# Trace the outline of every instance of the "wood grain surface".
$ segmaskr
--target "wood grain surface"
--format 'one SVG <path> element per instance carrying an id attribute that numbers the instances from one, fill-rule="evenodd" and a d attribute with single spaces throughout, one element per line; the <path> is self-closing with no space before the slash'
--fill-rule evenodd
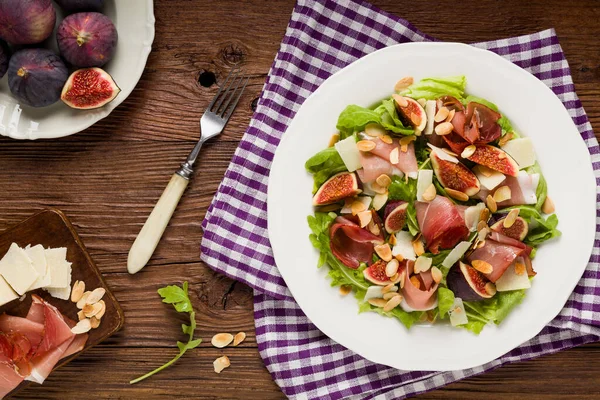
<path id="1" fill-rule="evenodd" d="M 215 273 L 199 261 L 201 221 L 252 114 L 252 110 L 283 35 L 295 1 L 291 0 L 155 0 L 156 38 L 144 75 L 131 96 L 107 118 L 81 134 L 54 141 L 22 142 L 0 138 L 0 229 L 4 229 L 45 207 L 58 207 L 68 215 L 125 311 L 126 325 L 117 335 L 54 373 L 42 387 L 32 386 L 19 394 L 22 399 L 137 398 L 193 398 L 278 399 L 284 397 L 260 360 L 253 331 L 252 290 Z M 600 4 L 597 0 L 564 1 L 558 0 L 490 0 L 436 1 L 372 0 L 384 10 L 405 17 L 423 31 L 445 41 L 475 42 L 525 34 L 554 27 L 570 64 L 577 91 L 594 126 L 600 126 Z M 600 345 L 594 344 L 506 367 L 418 396 L 422 399 L 479 399 L 483 398 L 578 399 L 600 398 Z M 198 138 L 198 118 L 214 94 L 222 78 L 234 64 L 242 65 L 252 80 L 224 134 L 204 147 L 197 172 L 149 266 L 135 277 L 126 272 L 127 251 L 172 174 Z M 155 289 L 189 280 L 198 323 L 197 335 L 205 341 L 167 371 L 132 387 L 127 381 L 166 362 L 176 354 L 182 316 L 160 302 Z M 245 331 L 249 337 L 238 349 L 216 350 L 209 345 L 213 333 Z M 212 361 L 223 353 L 231 358 L 232 366 L 218 376 L 212 370 Z M 218 84 L 203 88 L 198 81 L 202 72 L 214 72 Z"/>

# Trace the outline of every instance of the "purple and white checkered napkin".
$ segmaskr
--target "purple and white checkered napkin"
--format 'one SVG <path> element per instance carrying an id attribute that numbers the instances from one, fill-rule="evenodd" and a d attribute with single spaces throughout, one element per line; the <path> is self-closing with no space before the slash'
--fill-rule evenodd
<path id="1" fill-rule="evenodd" d="M 439 387 L 454 381 L 490 370 L 507 363 L 529 359 L 600 339 L 600 235 L 598 231 L 590 262 L 581 280 L 560 314 L 538 336 L 498 359 L 474 369 L 441 373 L 403 371 L 372 363 L 329 339 L 308 320 L 290 294 L 275 264 L 267 233 L 267 188 L 270 165 L 281 137 L 304 100 L 330 75 L 359 58 L 378 49 L 397 43 L 434 40 L 407 22 L 360 1 L 298 0 L 284 38 L 268 77 L 256 111 L 203 222 L 202 259 L 211 267 L 254 288 L 256 331 L 260 353 L 268 369 L 285 394 L 292 398 L 335 399 L 347 397 L 377 399 L 402 398 Z M 525 36 L 473 44 L 477 47 L 493 51 L 535 75 L 555 92 L 568 110 L 589 149 L 597 180 L 600 184 L 600 150 L 584 111 L 575 93 L 569 67 L 553 29 Z"/>

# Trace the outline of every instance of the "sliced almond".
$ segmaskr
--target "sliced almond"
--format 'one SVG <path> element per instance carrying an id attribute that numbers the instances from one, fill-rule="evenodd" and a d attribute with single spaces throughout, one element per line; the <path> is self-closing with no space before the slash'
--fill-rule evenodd
<path id="1" fill-rule="evenodd" d="M 388 199 L 388 195 L 387 193 L 381 194 L 377 193 L 373 198 L 373 200 L 372 205 L 374 209 L 378 211 L 379 210 L 385 205 Z"/>
<path id="2" fill-rule="evenodd" d="M 360 151 L 367 152 L 373 150 L 376 146 L 376 145 L 373 141 L 369 140 L 361 140 L 357 142 L 357 147 Z"/>
<path id="3" fill-rule="evenodd" d="M 239 332 L 235 335 L 233 343 L 234 348 L 236 346 L 237 346 L 243 342 L 246 338 L 246 333 L 244 332 Z"/>
<path id="4" fill-rule="evenodd" d="M 373 213 L 369 210 L 365 210 L 367 211 L 363 211 L 356 214 L 358 216 L 360 225 L 362 229 L 363 228 L 365 227 L 371 222 Z"/>
<path id="5" fill-rule="evenodd" d="M 211 343 L 214 347 L 219 348 L 223 348 L 229 345 L 234 340 L 234 336 L 232 334 L 228 333 L 221 333 L 214 335 L 211 340 Z"/>
<path id="6" fill-rule="evenodd" d="M 389 292 L 393 292 L 397 291 L 398 287 L 393 284 L 395 283 L 390 283 L 382 288 L 382 293 L 384 294 Z"/>
<path id="7" fill-rule="evenodd" d="M 106 305 L 104 301 L 105 300 L 101 300 L 95 304 L 99 304 L 101 308 L 95 316 L 96 318 L 100 319 L 105 315 L 106 309 Z"/>
<path id="8" fill-rule="evenodd" d="M 384 143 L 388 144 L 392 144 L 393 143 L 393 139 L 388 135 L 384 135 L 380 138 Z"/>
<path id="9" fill-rule="evenodd" d="M 93 304 L 86 304 L 82 310 L 84 314 L 87 318 L 90 318 L 94 316 L 101 310 L 102 306 L 101 304 L 97 303 Z"/>
<path id="10" fill-rule="evenodd" d="M 449 109 L 443 106 L 437 112 L 434 117 L 434 121 L 439 123 L 440 122 L 445 121 L 449 113 Z"/>
<path id="11" fill-rule="evenodd" d="M 401 107 L 407 107 L 408 105 L 408 101 L 404 97 L 397 94 L 392 94 L 392 96 L 396 103 Z"/>
<path id="12" fill-rule="evenodd" d="M 450 111 L 446 119 L 446 122 L 451 122 L 453 119 L 455 115 L 455 111 L 454 109 Z"/>
<path id="13" fill-rule="evenodd" d="M 371 184 L 371 189 L 375 192 L 379 194 L 387 194 L 388 192 L 388 188 L 383 187 L 379 185 L 376 181 L 373 181 Z"/>
<path id="14" fill-rule="evenodd" d="M 382 298 L 371 298 L 367 300 L 369 304 L 370 304 L 376 307 L 383 307 L 387 304 L 387 300 L 385 300 Z"/>
<path id="15" fill-rule="evenodd" d="M 392 259 L 392 252 L 390 246 L 386 243 L 387 244 L 378 245 L 374 247 L 375 251 L 380 258 L 385 261 L 388 262 Z"/>
<path id="16" fill-rule="evenodd" d="M 412 276 L 411 278 L 410 276 L 410 281 L 413 286 L 415 286 L 415 288 L 420 289 L 421 285 L 420 281 L 417 276 Z"/>
<path id="17" fill-rule="evenodd" d="M 490 195 L 489 194 L 486 198 L 486 204 L 491 213 L 495 213 L 497 210 L 497 204 L 493 197 Z"/>
<path id="18" fill-rule="evenodd" d="M 396 91 L 400 91 L 407 88 L 411 85 L 413 84 L 414 80 L 412 76 L 406 76 L 408 77 L 404 77 L 397 82 L 394 87 L 395 92 Z"/>
<path id="19" fill-rule="evenodd" d="M 341 136 L 337 133 L 332 135 L 329 142 L 328 147 L 332 147 L 339 141 L 340 137 Z"/>
<path id="20" fill-rule="evenodd" d="M 92 291 L 90 295 L 87 297 L 86 304 L 92 304 L 96 303 L 102 299 L 106 292 L 107 291 L 103 288 L 96 288 L 96 289 Z"/>
<path id="21" fill-rule="evenodd" d="M 431 268 L 432 264 L 432 259 L 428 257 L 423 256 L 419 256 L 416 260 L 414 266 L 414 272 L 415 274 L 428 271 Z"/>
<path id="22" fill-rule="evenodd" d="M 385 271 L 386 272 L 386 276 L 391 278 L 392 277 L 397 273 L 399 266 L 399 261 L 396 259 L 392 259 L 387 263 Z"/>
<path id="23" fill-rule="evenodd" d="M 477 230 L 478 232 L 482 230 L 483 229 L 488 227 L 487 222 L 488 221 L 480 220 L 477 225 Z"/>
<path id="24" fill-rule="evenodd" d="M 85 283 L 82 281 L 77 280 L 73 285 L 72 291 L 71 293 L 71 297 L 70 297 L 72 302 L 76 303 L 80 300 L 83 295 L 85 291 Z"/>
<path id="25" fill-rule="evenodd" d="M 480 213 L 479 220 L 479 221 L 483 221 L 487 223 L 490 217 L 490 212 L 488 208 L 483 208 Z"/>
<path id="26" fill-rule="evenodd" d="M 478 241 L 474 247 L 474 248 L 478 249 L 476 248 L 481 248 L 485 246 L 486 241 L 484 240 L 480 240 L 482 241 Z"/>
<path id="27" fill-rule="evenodd" d="M 384 300 L 388 300 L 395 296 L 399 296 L 401 295 L 397 292 L 388 292 L 383 294 L 383 298 Z"/>
<path id="28" fill-rule="evenodd" d="M 432 279 L 433 279 L 435 283 L 440 283 L 443 277 L 443 275 L 441 271 L 438 267 L 434 266 L 431 268 Z"/>
<path id="29" fill-rule="evenodd" d="M 77 314 L 78 318 L 78 321 L 80 321 L 84 319 L 86 319 L 86 317 L 83 311 L 84 310 L 80 310 Z"/>
<path id="30" fill-rule="evenodd" d="M 492 296 L 496 294 L 497 290 L 495 284 L 491 282 L 487 282 L 485 286 L 485 290 L 488 294 Z"/>
<path id="31" fill-rule="evenodd" d="M 505 185 L 498 188 L 494 193 L 493 197 L 496 203 L 498 203 L 511 199 L 511 195 L 512 196 L 510 187 L 509 187 Z"/>
<path id="32" fill-rule="evenodd" d="M 514 133 L 512 132 L 507 132 L 506 134 L 499 139 L 498 144 L 501 148 L 503 146 L 514 137 Z"/>
<path id="33" fill-rule="evenodd" d="M 92 329 L 96 329 L 100 326 L 101 320 L 94 316 L 90 320 L 90 324 Z"/>
<path id="34" fill-rule="evenodd" d="M 504 228 L 509 228 L 513 226 L 519 214 L 519 209 L 512 209 L 508 214 L 504 220 L 503 223 Z"/>
<path id="35" fill-rule="evenodd" d="M 494 270 L 493 269 L 492 265 L 482 260 L 473 260 L 471 264 L 476 270 L 484 274 L 488 274 L 492 272 Z"/>
<path id="36" fill-rule="evenodd" d="M 420 239 L 420 237 L 417 237 L 416 239 L 412 241 L 413 248 L 416 255 L 419 256 L 425 253 L 423 243 Z"/>
<path id="37" fill-rule="evenodd" d="M 393 234 L 389 236 L 388 241 L 391 247 L 392 246 L 393 246 L 397 244 L 397 240 L 395 235 Z"/>
<path id="38" fill-rule="evenodd" d="M 507 156 L 505 152 L 503 151 L 499 151 L 498 154 L 498 159 L 505 159 Z"/>
<path id="39" fill-rule="evenodd" d="M 404 257 L 400 254 L 398 254 L 393 257 L 396 259 L 400 262 L 404 261 Z"/>
<path id="40" fill-rule="evenodd" d="M 427 100 L 423 98 L 421 98 L 416 101 L 423 107 L 425 107 L 427 102 Z"/>
<path id="41" fill-rule="evenodd" d="M 376 182 L 382 187 L 386 188 L 390 186 L 391 182 L 392 182 L 390 177 L 386 174 L 382 174 L 376 178 Z"/>
<path id="42" fill-rule="evenodd" d="M 469 196 L 466 194 L 462 192 L 449 188 L 444 188 L 444 189 L 449 196 L 457 200 L 462 201 L 464 202 L 469 200 Z"/>
<path id="43" fill-rule="evenodd" d="M 401 295 L 397 295 L 399 296 L 395 296 L 388 300 L 384 307 L 383 306 L 383 311 L 388 312 L 390 311 L 396 307 L 401 303 L 403 299 Z"/>
<path id="44" fill-rule="evenodd" d="M 367 228 L 373 235 L 378 236 L 380 235 L 381 231 L 378 225 L 372 219 L 371 221 L 368 225 Z"/>
<path id="45" fill-rule="evenodd" d="M 389 158 L 390 156 L 390 163 L 393 164 L 397 164 L 399 161 L 399 150 L 401 150 L 397 147 L 395 147 L 390 153 Z M 406 152 L 405 150 L 404 152 Z"/>
<path id="46" fill-rule="evenodd" d="M 414 135 L 407 135 L 409 136 L 404 136 L 399 140 L 399 144 L 403 145 L 407 145 L 416 140 L 416 136 Z"/>
<path id="47" fill-rule="evenodd" d="M 452 123 L 448 122 L 443 122 L 441 123 L 435 127 L 435 133 L 440 136 L 442 136 L 447 135 L 451 133 L 453 129 L 453 127 Z"/>
<path id="48" fill-rule="evenodd" d="M 517 262 L 515 265 L 515 273 L 518 275 L 523 275 L 525 272 L 526 274 L 526 266 L 522 263 Z"/>
<path id="49" fill-rule="evenodd" d="M 484 242 L 488 235 L 491 231 L 489 227 L 486 226 L 479 231 L 478 234 L 477 240 L 483 242 Z"/>
<path id="50" fill-rule="evenodd" d="M 454 157 L 458 157 L 458 154 L 455 153 L 449 149 L 445 148 L 442 148 L 443 151 L 449 155 L 453 156 Z"/>
<path id="51" fill-rule="evenodd" d="M 436 190 L 434 183 L 430 184 L 424 192 L 423 191 L 422 197 L 424 201 L 431 201 L 435 199 L 437 193 Z"/>
<path id="52" fill-rule="evenodd" d="M 542 212 L 546 214 L 551 214 L 555 212 L 555 206 L 553 200 L 548 196 L 547 196 L 542 206 Z"/>
<path id="53" fill-rule="evenodd" d="M 348 285 L 341 285 L 339 289 L 339 292 L 341 296 L 345 296 L 352 292 L 352 286 Z"/>
<path id="54" fill-rule="evenodd" d="M 224 369 L 229 367 L 231 365 L 230 362 L 229 358 L 226 356 L 222 356 L 218 358 L 213 362 L 214 371 L 217 373 L 221 373 Z"/>
<path id="55" fill-rule="evenodd" d="M 81 320 L 71 329 L 71 332 L 77 335 L 78 334 L 82 334 L 90 331 L 92 327 L 91 326 L 91 322 L 88 318 Z"/>
<path id="56" fill-rule="evenodd" d="M 466 147 L 465 148 L 462 152 L 461 155 L 462 158 L 467 158 L 473 155 L 476 149 L 476 146 L 474 145 L 470 145 Z"/>
<path id="57" fill-rule="evenodd" d="M 378 124 L 374 123 L 370 123 L 365 126 L 365 133 L 370 136 L 373 137 L 381 137 L 387 134 L 387 132 Z"/>
<path id="58" fill-rule="evenodd" d="M 399 274 L 398 281 L 400 285 L 400 288 L 403 289 L 405 285 L 406 270 L 404 270 Z"/>
<path id="59" fill-rule="evenodd" d="M 367 207 L 363 202 L 356 200 L 351 204 L 351 209 L 352 215 L 356 215 L 363 211 L 367 210 Z"/>
<path id="60" fill-rule="evenodd" d="M 88 298 L 91 294 L 93 292 L 89 291 L 85 291 L 82 296 L 76 305 L 78 309 L 83 309 L 83 308 L 87 303 Z"/>

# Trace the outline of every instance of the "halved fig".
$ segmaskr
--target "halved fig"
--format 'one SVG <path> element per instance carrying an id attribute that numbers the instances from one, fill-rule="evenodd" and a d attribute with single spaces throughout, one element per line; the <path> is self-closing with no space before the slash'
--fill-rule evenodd
<path id="1" fill-rule="evenodd" d="M 377 285 L 386 285 L 392 282 L 386 274 L 386 268 L 387 264 L 384 260 L 379 260 L 374 263 L 363 271 L 364 278 Z"/>
<path id="2" fill-rule="evenodd" d="M 346 198 L 355 196 L 363 191 L 359 187 L 357 178 L 355 173 L 343 172 L 333 176 L 323 183 L 313 198 L 313 205 L 316 206 L 331 204 Z"/>
<path id="3" fill-rule="evenodd" d="M 489 168 L 510 176 L 516 177 L 519 172 L 519 167 L 512 157 L 511 157 L 505 152 L 499 148 L 489 145 L 477 145 L 475 152 L 470 156 L 467 159 L 480 165 L 483 165 Z"/>
<path id="4" fill-rule="evenodd" d="M 448 288 L 454 292 L 455 296 L 467 301 L 481 301 L 492 297 L 495 293 L 495 286 L 481 273 L 469 265 L 460 261 L 451 268 L 447 276 L 447 282 Z"/>
<path id="5" fill-rule="evenodd" d="M 407 97 L 402 98 L 406 100 L 407 104 L 406 106 L 402 106 L 397 102 L 395 102 L 398 111 L 399 117 L 404 124 L 412 126 L 415 130 L 419 131 L 423 131 L 426 127 L 427 121 L 426 113 L 422 106 L 415 100 Z"/>
<path id="6" fill-rule="evenodd" d="M 488 143 L 497 139 L 501 136 L 502 130 L 497 122 L 502 115 L 480 103 L 474 102 L 470 102 L 467 107 L 465 119 L 464 133 L 463 137 L 468 141 L 472 143 Z"/>
<path id="7" fill-rule="evenodd" d="M 504 227 L 504 221 L 507 217 L 504 217 L 491 226 L 491 229 L 504 235 L 517 240 L 522 241 L 524 240 L 528 232 L 529 227 L 527 222 L 521 217 L 517 217 L 514 223 L 508 228 Z"/>
<path id="8" fill-rule="evenodd" d="M 396 202 L 391 202 L 386 206 L 384 214 L 385 218 L 385 228 L 388 233 L 391 234 L 398 232 L 403 228 L 406 223 L 407 215 L 408 203 L 404 201 L 394 201 Z"/>
<path id="9" fill-rule="evenodd" d="M 444 187 L 456 190 L 464 193 L 471 197 L 480 191 L 480 184 L 478 179 L 475 174 L 464 165 L 460 161 L 456 163 L 451 162 L 441 159 L 433 150 L 430 154 L 432 165 L 437 178 Z"/>
<path id="10" fill-rule="evenodd" d="M 83 110 L 99 108 L 109 103 L 114 100 L 121 90 L 114 81 L 110 74 L 99 68 L 87 68 L 77 70 L 71 74 L 64 86 L 61 95 L 61 100 L 70 107 Z"/>

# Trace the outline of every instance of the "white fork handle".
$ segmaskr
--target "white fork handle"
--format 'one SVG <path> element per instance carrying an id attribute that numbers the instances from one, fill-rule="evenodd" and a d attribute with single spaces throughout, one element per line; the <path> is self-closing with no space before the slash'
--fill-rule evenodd
<path id="1" fill-rule="evenodd" d="M 129 253 L 127 266 L 129 274 L 134 274 L 138 272 L 148 263 L 162 236 L 183 194 L 188 185 L 189 181 L 178 174 L 174 174 L 144 225 L 132 246 Z"/>

